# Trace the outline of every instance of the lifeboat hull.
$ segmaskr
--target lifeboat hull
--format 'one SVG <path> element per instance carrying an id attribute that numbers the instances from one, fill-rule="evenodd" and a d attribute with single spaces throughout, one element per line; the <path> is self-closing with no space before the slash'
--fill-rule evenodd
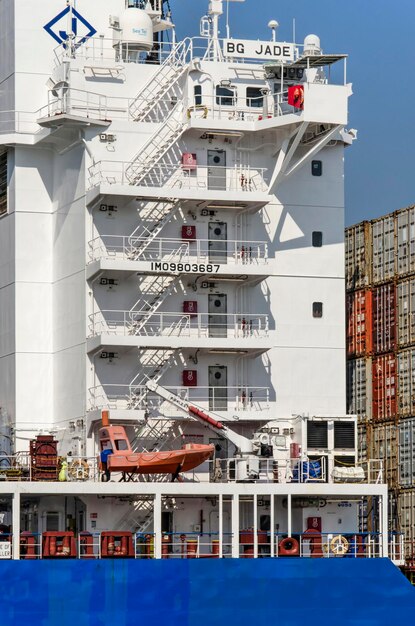
<path id="1" fill-rule="evenodd" d="M 138 453 L 122 453 L 118 452 L 110 455 L 107 460 L 107 467 L 110 472 L 122 472 L 146 474 L 152 474 L 163 473 L 167 474 L 174 473 L 180 468 L 180 472 L 184 472 L 192 470 L 211 457 L 214 451 L 214 445 L 188 444 L 180 450 Z"/>

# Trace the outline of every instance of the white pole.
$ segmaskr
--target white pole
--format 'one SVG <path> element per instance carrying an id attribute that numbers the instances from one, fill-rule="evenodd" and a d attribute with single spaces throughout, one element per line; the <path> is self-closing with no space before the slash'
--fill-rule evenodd
<path id="1" fill-rule="evenodd" d="M 219 558 L 223 558 L 223 494 L 219 494 Z"/>
<path id="2" fill-rule="evenodd" d="M 257 517 L 258 507 L 257 498 L 257 494 L 254 494 L 253 499 L 253 509 L 254 521 L 253 525 L 254 537 L 254 558 L 258 558 L 258 536 Z"/>
<path id="3" fill-rule="evenodd" d="M 232 518 L 232 558 L 239 558 L 239 495 L 234 493 L 232 500 L 232 512 L 231 510 Z"/>
<path id="4" fill-rule="evenodd" d="M 287 532 L 289 537 L 291 537 L 292 531 L 292 501 L 291 494 L 288 494 L 287 499 Z"/>
<path id="5" fill-rule="evenodd" d="M 20 560 L 20 493 L 16 492 L 13 496 L 12 507 L 12 554 L 13 560 Z"/>
<path id="6" fill-rule="evenodd" d="M 271 494 L 270 499 L 270 556 L 271 558 L 275 556 L 275 539 L 274 535 L 275 519 L 275 498 L 274 494 Z"/>
<path id="7" fill-rule="evenodd" d="M 157 493 L 154 497 L 153 519 L 154 531 L 154 555 L 156 559 L 161 559 L 162 555 L 162 543 L 161 520 L 162 509 L 161 502 L 161 494 Z"/>

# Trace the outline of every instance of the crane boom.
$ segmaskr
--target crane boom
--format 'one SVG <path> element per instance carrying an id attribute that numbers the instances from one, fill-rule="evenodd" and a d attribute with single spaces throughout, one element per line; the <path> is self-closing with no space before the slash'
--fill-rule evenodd
<path id="1" fill-rule="evenodd" d="M 253 450 L 253 443 L 247 438 L 234 432 L 221 422 L 217 420 L 201 409 L 195 406 L 171 392 L 154 381 L 150 380 L 146 384 L 147 388 L 157 394 L 168 402 L 188 413 L 192 417 L 210 429 L 217 435 L 222 437 L 234 444 L 241 454 L 252 454 Z"/>

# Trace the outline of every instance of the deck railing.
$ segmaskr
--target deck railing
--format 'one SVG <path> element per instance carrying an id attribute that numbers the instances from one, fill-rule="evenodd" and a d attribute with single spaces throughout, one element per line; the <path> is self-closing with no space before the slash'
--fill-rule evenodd
<path id="1" fill-rule="evenodd" d="M 235 264 L 240 265 L 265 264 L 268 260 L 268 243 L 263 241 L 253 241 L 227 240 L 222 244 L 205 239 L 199 239 L 192 241 L 186 241 L 176 238 L 155 238 L 149 245 L 145 236 L 140 237 L 113 235 L 102 235 L 91 240 L 88 245 L 89 249 L 88 256 L 89 262 L 102 259 L 141 261 L 146 262 L 204 263 Z M 187 271 L 196 271 L 199 269 L 190 267 Z"/>
<path id="2" fill-rule="evenodd" d="M 174 532 L 161 532 L 161 559 L 245 558 L 336 558 L 381 558 L 385 556 L 383 549 L 382 535 L 377 532 L 328 532 L 308 531 L 301 533 L 294 533 L 289 537 L 285 533 L 246 529 L 240 530 L 237 537 L 230 532 L 194 532 L 185 529 Z M 112 558 L 155 559 L 155 548 L 159 535 L 153 532 L 132 532 L 127 544 L 122 545 L 116 531 L 102 532 L 82 532 L 75 536 L 71 549 L 62 549 L 61 541 L 58 536 L 52 554 L 45 546 L 45 536 L 41 533 L 24 532 L 20 534 L 19 556 L 20 560 L 63 559 L 74 558 L 82 560 Z M 396 563 L 404 565 L 405 541 L 402 533 L 394 532 L 388 535 L 388 557 Z M 4 531 L 0 536 L 0 561 L 13 559 L 13 533 Z M 105 545 L 105 535 L 110 535 L 111 547 L 108 551 L 108 540 Z"/>

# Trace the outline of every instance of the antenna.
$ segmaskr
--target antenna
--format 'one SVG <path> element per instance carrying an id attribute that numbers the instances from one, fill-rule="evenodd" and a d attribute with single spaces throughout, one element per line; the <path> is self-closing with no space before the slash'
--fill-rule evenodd
<path id="1" fill-rule="evenodd" d="M 226 35 L 229 40 L 230 36 L 230 32 L 229 15 L 229 3 L 232 2 L 236 2 L 241 3 L 246 1 L 244 0 L 225 0 L 226 4 L 227 2 L 226 13 Z"/>
<path id="2" fill-rule="evenodd" d="M 276 40 L 276 31 L 279 25 L 278 21 L 274 20 L 270 20 L 268 24 L 268 26 L 272 31 L 272 41 L 275 42 Z"/>

